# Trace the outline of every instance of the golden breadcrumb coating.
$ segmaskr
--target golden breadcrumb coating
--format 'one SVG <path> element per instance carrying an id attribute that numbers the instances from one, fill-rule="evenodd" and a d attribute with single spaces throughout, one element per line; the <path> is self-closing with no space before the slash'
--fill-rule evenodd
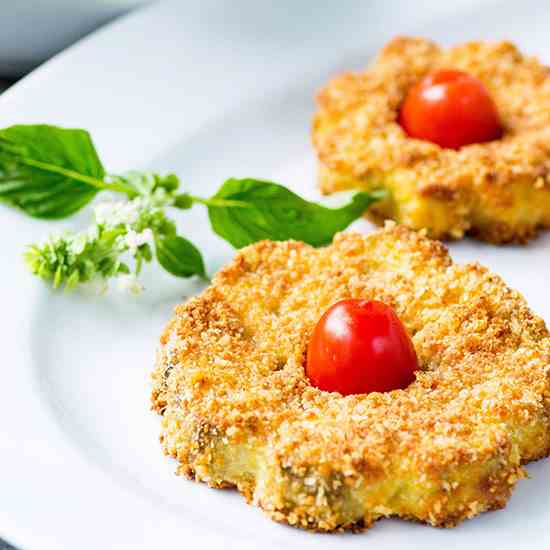
<path id="1" fill-rule="evenodd" d="M 216 487 L 235 486 L 248 500 L 264 509 L 273 519 L 304 528 L 327 531 L 366 528 L 380 517 L 397 516 L 423 521 L 436 526 L 452 526 L 483 511 L 504 507 L 517 480 L 525 476 L 521 464 L 550 453 L 549 392 L 550 337 L 543 321 L 531 313 L 520 294 L 508 288 L 500 278 L 478 264 L 454 265 L 444 247 L 402 226 L 390 225 L 372 234 L 340 233 L 331 245 L 318 250 L 300 242 L 261 242 L 243 249 L 202 294 L 179 306 L 161 338 L 152 396 L 154 409 L 163 415 L 161 441 L 164 452 L 179 461 L 179 473 Z M 346 298 L 380 299 L 393 307 L 412 337 L 421 365 L 414 382 L 404 390 L 347 396 L 323 391 L 310 386 L 303 367 L 308 340 L 319 317 L 331 304 Z"/>
<path id="2" fill-rule="evenodd" d="M 314 118 L 312 135 L 319 162 L 319 178 L 321 190 L 326 193 L 352 188 L 369 189 L 382 187 L 391 190 L 391 197 L 369 209 L 369 216 L 377 223 L 389 218 L 417 229 L 427 228 L 431 237 L 457 239 L 469 234 L 494 243 L 525 242 L 534 236 L 539 228 L 550 228 L 550 69 L 534 58 L 523 56 L 512 43 L 471 42 L 448 49 L 442 49 L 431 41 L 419 38 L 398 37 L 386 45 L 372 65 L 363 73 L 342 75 L 331 82 L 317 95 L 319 109 Z M 484 83 L 495 101 L 504 130 L 503 138 L 492 142 L 465 146 L 458 150 L 446 149 L 427 141 L 409 138 L 398 122 L 399 109 L 409 89 L 429 72 L 441 68 L 459 69 L 474 75 Z"/>

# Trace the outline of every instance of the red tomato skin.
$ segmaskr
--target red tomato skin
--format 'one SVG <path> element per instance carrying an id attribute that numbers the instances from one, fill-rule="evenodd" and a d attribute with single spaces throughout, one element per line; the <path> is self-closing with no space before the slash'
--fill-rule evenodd
<path id="1" fill-rule="evenodd" d="M 313 385 L 322 390 L 336 392 L 345 395 L 367 393 L 375 391 L 382 392 L 405 388 L 415 379 L 414 371 L 418 368 L 417 356 L 412 342 L 406 330 L 392 308 L 379 301 L 353 300 L 342 300 L 330 307 L 319 320 L 313 332 L 308 348 L 306 364 L 306 374 Z"/>
<path id="2" fill-rule="evenodd" d="M 466 145 L 496 140 L 502 136 L 502 128 L 496 107 L 488 91 L 481 81 L 466 73 L 455 70 L 440 70 L 431 73 L 410 89 L 400 110 L 399 123 L 410 137 L 430 141 L 444 148 L 457 149 Z"/>

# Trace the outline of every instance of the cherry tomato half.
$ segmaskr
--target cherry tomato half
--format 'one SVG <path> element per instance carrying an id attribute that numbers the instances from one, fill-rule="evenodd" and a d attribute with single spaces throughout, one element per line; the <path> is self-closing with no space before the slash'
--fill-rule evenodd
<path id="1" fill-rule="evenodd" d="M 497 139 L 502 135 L 501 125 L 496 107 L 488 91 L 481 81 L 466 73 L 455 70 L 439 70 L 429 74 L 417 84 L 410 89 L 400 110 L 399 122 L 409 136 L 438 144 L 442 147 L 456 149 L 469 144 L 485 142 Z"/>
<path id="2" fill-rule="evenodd" d="M 322 390 L 333 391 L 346 395 L 377 391 L 382 392 L 406 387 L 415 379 L 414 372 L 418 367 L 417 357 L 411 340 L 403 325 L 391 307 L 379 301 L 351 300 L 342 300 L 330 307 L 319 320 L 313 332 L 307 352 L 306 373 L 312 384 Z"/>

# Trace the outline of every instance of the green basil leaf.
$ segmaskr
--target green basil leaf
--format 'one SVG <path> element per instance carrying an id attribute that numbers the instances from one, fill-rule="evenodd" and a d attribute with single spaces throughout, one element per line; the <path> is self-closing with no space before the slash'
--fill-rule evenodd
<path id="1" fill-rule="evenodd" d="M 23 210 L 29 215 L 41 218 L 62 218 L 73 214 L 91 201 L 100 189 L 105 188 L 104 182 L 105 172 L 88 132 L 78 129 L 67 129 L 46 125 L 17 125 L 0 130 L 0 199 Z"/>
<path id="2" fill-rule="evenodd" d="M 204 263 L 200 252 L 189 240 L 177 235 L 157 235 L 155 239 L 156 255 L 159 262 L 166 271 L 178 277 L 190 277 L 194 275 L 198 275 L 202 277 L 206 277 Z"/>
<path id="3" fill-rule="evenodd" d="M 216 233 L 237 248 L 265 239 L 276 240 L 300 240 L 315 246 L 321 246 L 330 243 L 335 233 L 344 229 L 363 214 L 370 205 L 383 197 L 384 191 L 366 192 L 359 192 L 354 195 L 349 203 L 339 208 L 329 208 L 305 200 L 283 186 L 271 182 L 252 179 L 229 179 L 221 187 L 216 194 L 207 201 L 209 218 L 213 229 Z"/>

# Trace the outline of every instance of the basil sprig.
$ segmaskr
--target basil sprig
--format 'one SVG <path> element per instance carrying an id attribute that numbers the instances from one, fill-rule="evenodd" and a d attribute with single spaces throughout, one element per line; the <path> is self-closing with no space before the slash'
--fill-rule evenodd
<path id="1" fill-rule="evenodd" d="M 305 200 L 280 184 L 256 179 L 228 179 L 211 198 L 203 198 L 179 191 L 180 181 L 177 176 L 134 171 L 121 175 L 113 175 L 106 173 L 89 133 L 80 129 L 69 129 L 46 125 L 18 125 L 0 130 L 0 200 L 34 217 L 49 219 L 65 218 L 80 210 L 103 190 L 123 194 L 126 200 L 107 209 L 111 216 L 105 219 L 105 208 L 97 207 L 95 223 L 85 232 L 49 239 L 45 245 L 32 245 L 25 255 L 32 272 L 57 286 L 73 287 L 80 282 L 87 282 L 97 277 L 105 279 L 119 276 L 138 275 L 144 262 L 152 261 L 151 246 L 155 246 L 155 257 L 164 269 L 177 277 L 206 276 L 204 262 L 199 250 L 191 241 L 176 233 L 175 224 L 165 215 L 168 208 L 186 210 L 198 203 L 206 206 L 213 231 L 238 249 L 263 239 L 280 240 L 296 239 L 317 246 L 328 244 L 333 236 L 361 216 L 368 207 L 385 196 L 385 191 L 356 192 L 348 203 L 338 208 L 330 208 Z M 134 271 L 119 258 L 128 253 L 134 258 Z"/>

